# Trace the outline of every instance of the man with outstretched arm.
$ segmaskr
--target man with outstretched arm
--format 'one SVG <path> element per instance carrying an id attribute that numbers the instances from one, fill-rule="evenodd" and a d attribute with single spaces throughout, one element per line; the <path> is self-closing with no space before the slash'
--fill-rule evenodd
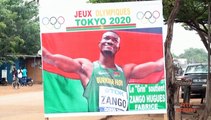
<path id="1" fill-rule="evenodd" d="M 106 31 L 102 36 L 101 40 L 98 45 L 100 50 L 100 55 L 98 61 L 92 62 L 85 58 L 78 58 L 74 59 L 60 54 L 53 54 L 43 47 L 42 49 L 43 51 L 42 58 L 43 56 L 43 61 L 56 67 L 65 72 L 79 74 L 81 82 L 84 88 L 84 95 L 87 99 L 89 108 L 89 111 L 94 112 L 99 111 L 104 112 L 102 111 L 107 111 L 111 112 L 116 111 L 127 111 L 127 86 L 129 82 L 130 84 L 130 79 L 140 79 L 145 77 L 153 73 L 163 71 L 164 69 L 164 60 L 160 59 L 154 62 L 149 62 L 142 64 L 127 64 L 121 67 L 115 64 L 115 54 L 119 51 L 120 47 L 120 36 L 116 32 L 112 31 Z M 113 93 L 111 94 L 120 93 L 111 98 L 116 100 L 121 101 L 122 104 L 113 104 L 106 101 L 112 97 L 104 93 Z M 159 82 L 162 78 L 158 78 L 150 81 L 138 81 L 141 83 L 147 83 L 147 84 Z"/>

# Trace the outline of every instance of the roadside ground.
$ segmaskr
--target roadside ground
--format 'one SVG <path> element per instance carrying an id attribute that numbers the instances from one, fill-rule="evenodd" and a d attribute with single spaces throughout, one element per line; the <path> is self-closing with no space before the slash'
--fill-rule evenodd
<path id="1" fill-rule="evenodd" d="M 43 106 L 43 86 L 40 84 L 35 84 L 32 86 L 27 86 L 21 87 L 18 89 L 13 89 L 11 85 L 5 86 L 0 86 L 0 120 L 45 120 Z M 110 117 L 102 116 L 86 116 L 74 117 L 54 118 L 49 118 L 49 120 L 68 120 L 72 119 L 77 120 L 127 120 L 127 119 L 134 120 L 141 120 L 139 119 L 148 120 L 163 120 L 163 115 L 133 115 L 129 116 L 114 116 Z"/>
<path id="2" fill-rule="evenodd" d="M 32 86 L 27 86 L 21 87 L 18 89 L 13 89 L 11 85 L 5 86 L 0 86 L 0 120 L 45 120 L 43 106 L 43 88 L 42 84 L 35 84 Z M 69 119 L 78 120 L 129 120 L 127 119 L 134 120 L 164 120 L 164 115 L 162 114 L 154 115 L 141 115 L 121 116 L 114 116 L 110 117 L 102 116 L 84 116 L 72 117 L 54 118 L 50 118 L 47 120 L 71 120 Z M 197 116 L 193 116 L 192 114 L 186 113 L 185 113 L 178 115 L 181 116 L 178 120 L 191 120 L 195 117 L 196 118 Z M 193 99 L 195 100 L 191 100 L 191 105 L 196 105 L 200 104 L 200 99 Z"/>
<path id="3" fill-rule="evenodd" d="M 0 86 L 0 119 L 3 120 L 40 120 L 44 119 L 43 112 L 43 108 L 42 85 L 38 85 L 36 84 L 31 87 L 27 86 L 21 87 L 18 89 L 13 89 L 11 85 L 5 86 Z"/>

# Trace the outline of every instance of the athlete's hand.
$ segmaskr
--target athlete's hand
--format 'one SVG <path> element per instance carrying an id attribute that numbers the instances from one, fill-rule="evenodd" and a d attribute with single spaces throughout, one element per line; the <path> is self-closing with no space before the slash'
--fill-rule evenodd
<path id="1" fill-rule="evenodd" d="M 155 62 L 156 66 L 157 64 L 156 71 L 160 71 L 164 70 L 164 58 L 161 58 Z"/>
<path id="2" fill-rule="evenodd" d="M 42 57 L 46 57 L 49 53 L 49 51 L 44 47 L 42 47 Z"/>
<path id="3" fill-rule="evenodd" d="M 51 56 L 52 54 L 44 47 L 42 47 L 42 58 L 43 62 L 50 64 L 53 64 L 53 60 L 51 60 Z"/>

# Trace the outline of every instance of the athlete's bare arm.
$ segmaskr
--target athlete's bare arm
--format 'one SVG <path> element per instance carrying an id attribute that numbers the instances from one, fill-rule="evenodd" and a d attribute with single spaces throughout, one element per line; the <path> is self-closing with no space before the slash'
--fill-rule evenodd
<path id="1" fill-rule="evenodd" d="M 53 54 L 48 51 L 48 50 L 43 47 L 42 49 L 43 53 L 42 54 L 42 58 L 44 62 L 52 65 L 56 67 L 65 72 L 73 73 L 77 73 L 81 78 L 81 83 L 82 81 L 83 86 L 86 86 L 88 82 L 89 79 L 87 79 L 91 76 L 92 68 L 92 62 L 90 60 L 83 58 L 72 59 L 72 58 L 59 54 Z"/>
<path id="2" fill-rule="evenodd" d="M 163 71 L 164 69 L 164 61 L 163 59 L 159 59 L 158 61 L 153 62 L 149 62 L 141 64 L 128 64 L 123 67 L 123 69 L 125 73 L 127 80 L 128 84 L 129 82 L 129 80 L 132 79 L 141 79 L 153 73 Z M 147 81 L 147 83 L 156 83 L 160 80 L 154 80 L 152 81 Z M 145 82 L 146 84 L 146 81 Z"/>

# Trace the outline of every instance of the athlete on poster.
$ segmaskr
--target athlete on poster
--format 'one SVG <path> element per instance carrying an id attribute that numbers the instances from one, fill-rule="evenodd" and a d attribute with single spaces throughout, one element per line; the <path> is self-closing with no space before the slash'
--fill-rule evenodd
<path id="1" fill-rule="evenodd" d="M 88 114 L 95 112 L 99 113 L 106 112 L 106 114 L 131 113 L 156 113 L 166 113 L 166 95 L 164 71 L 163 46 L 162 35 L 162 4 L 158 1 L 150 2 L 140 2 L 93 4 L 87 4 L 87 6 L 70 8 L 64 5 L 58 12 L 52 8 L 52 11 L 45 11 L 41 6 L 40 17 L 42 44 L 42 50 L 43 68 L 45 115 L 54 115 L 62 113 L 71 114 L 77 113 Z M 142 8 L 139 6 L 147 6 Z"/>

